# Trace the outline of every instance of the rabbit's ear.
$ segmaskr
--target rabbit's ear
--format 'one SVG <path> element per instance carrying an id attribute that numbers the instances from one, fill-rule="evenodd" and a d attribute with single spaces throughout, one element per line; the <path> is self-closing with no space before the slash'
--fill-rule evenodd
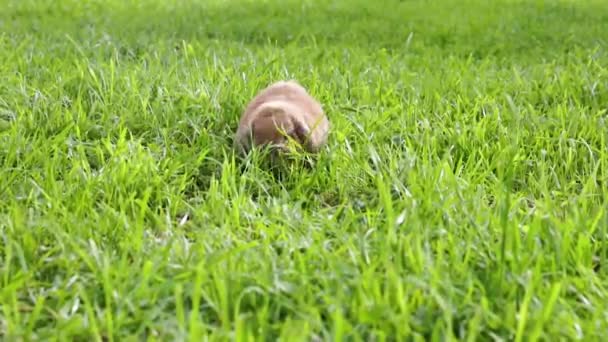
<path id="1" fill-rule="evenodd" d="M 300 143 L 306 146 L 308 146 L 310 142 L 310 128 L 302 118 L 297 116 L 292 116 L 292 121 L 294 126 L 294 130 L 295 138 L 297 138 L 299 142 Z"/>

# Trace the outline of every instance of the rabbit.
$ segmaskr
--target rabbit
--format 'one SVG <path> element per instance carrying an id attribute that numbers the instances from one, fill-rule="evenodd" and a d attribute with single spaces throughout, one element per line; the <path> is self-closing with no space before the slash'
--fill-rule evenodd
<path id="1" fill-rule="evenodd" d="M 294 140 L 308 153 L 318 153 L 327 142 L 330 125 L 329 121 L 320 103 L 311 96 L 304 87 L 294 80 L 275 82 L 260 91 L 247 105 L 242 114 L 235 138 L 235 143 L 241 152 L 246 153 L 256 146 L 270 145 L 273 151 L 284 152 L 289 151 L 288 144 L 290 138 Z"/>

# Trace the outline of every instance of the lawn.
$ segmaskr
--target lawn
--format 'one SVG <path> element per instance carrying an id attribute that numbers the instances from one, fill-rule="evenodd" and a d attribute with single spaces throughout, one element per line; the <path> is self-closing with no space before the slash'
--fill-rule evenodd
<path id="1" fill-rule="evenodd" d="M 608 335 L 608 10 L 604 0 L 463 0 L 258 0 L 163 1 L 159 0 L 0 0 L 0 339 L 8 341 L 238 340 L 331 341 L 438 340 L 605 340 Z M 242 158 L 232 150 L 233 138 L 243 106 L 262 88 L 278 79 L 297 79 L 323 104 L 332 125 L 329 142 L 311 169 L 296 161 L 279 172 L 270 172 L 257 152 Z"/>

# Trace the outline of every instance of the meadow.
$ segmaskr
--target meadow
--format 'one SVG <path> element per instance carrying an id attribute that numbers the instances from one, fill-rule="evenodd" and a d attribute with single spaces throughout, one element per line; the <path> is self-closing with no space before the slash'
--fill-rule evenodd
<path id="1" fill-rule="evenodd" d="M 0 0 L 0 340 L 136 341 L 265 340 L 300 341 L 466 341 L 605 340 L 608 333 L 608 9 L 604 0 L 373 0 L 200 0 L 169 1 L 153 0 Z M 243 106 L 262 88 L 279 79 L 297 79 L 323 104 L 332 125 L 329 142 L 311 169 L 296 162 L 279 174 L 269 172 L 258 153 L 241 158 L 232 149 L 233 138 Z"/>

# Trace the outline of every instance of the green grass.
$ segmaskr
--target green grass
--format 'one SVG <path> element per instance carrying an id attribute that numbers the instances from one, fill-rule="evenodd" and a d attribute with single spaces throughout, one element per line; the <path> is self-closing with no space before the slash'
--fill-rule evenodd
<path id="1" fill-rule="evenodd" d="M 329 340 L 604 340 L 608 333 L 608 10 L 604 1 L 372 0 L 160 1 L 0 0 L 0 340 L 193 340 Z M 296 78 L 323 103 L 332 124 L 329 144 L 313 169 L 293 167 L 279 179 L 264 168 L 257 153 L 241 160 L 232 152 L 232 139 L 243 107 L 263 86 L 282 78 Z"/>

